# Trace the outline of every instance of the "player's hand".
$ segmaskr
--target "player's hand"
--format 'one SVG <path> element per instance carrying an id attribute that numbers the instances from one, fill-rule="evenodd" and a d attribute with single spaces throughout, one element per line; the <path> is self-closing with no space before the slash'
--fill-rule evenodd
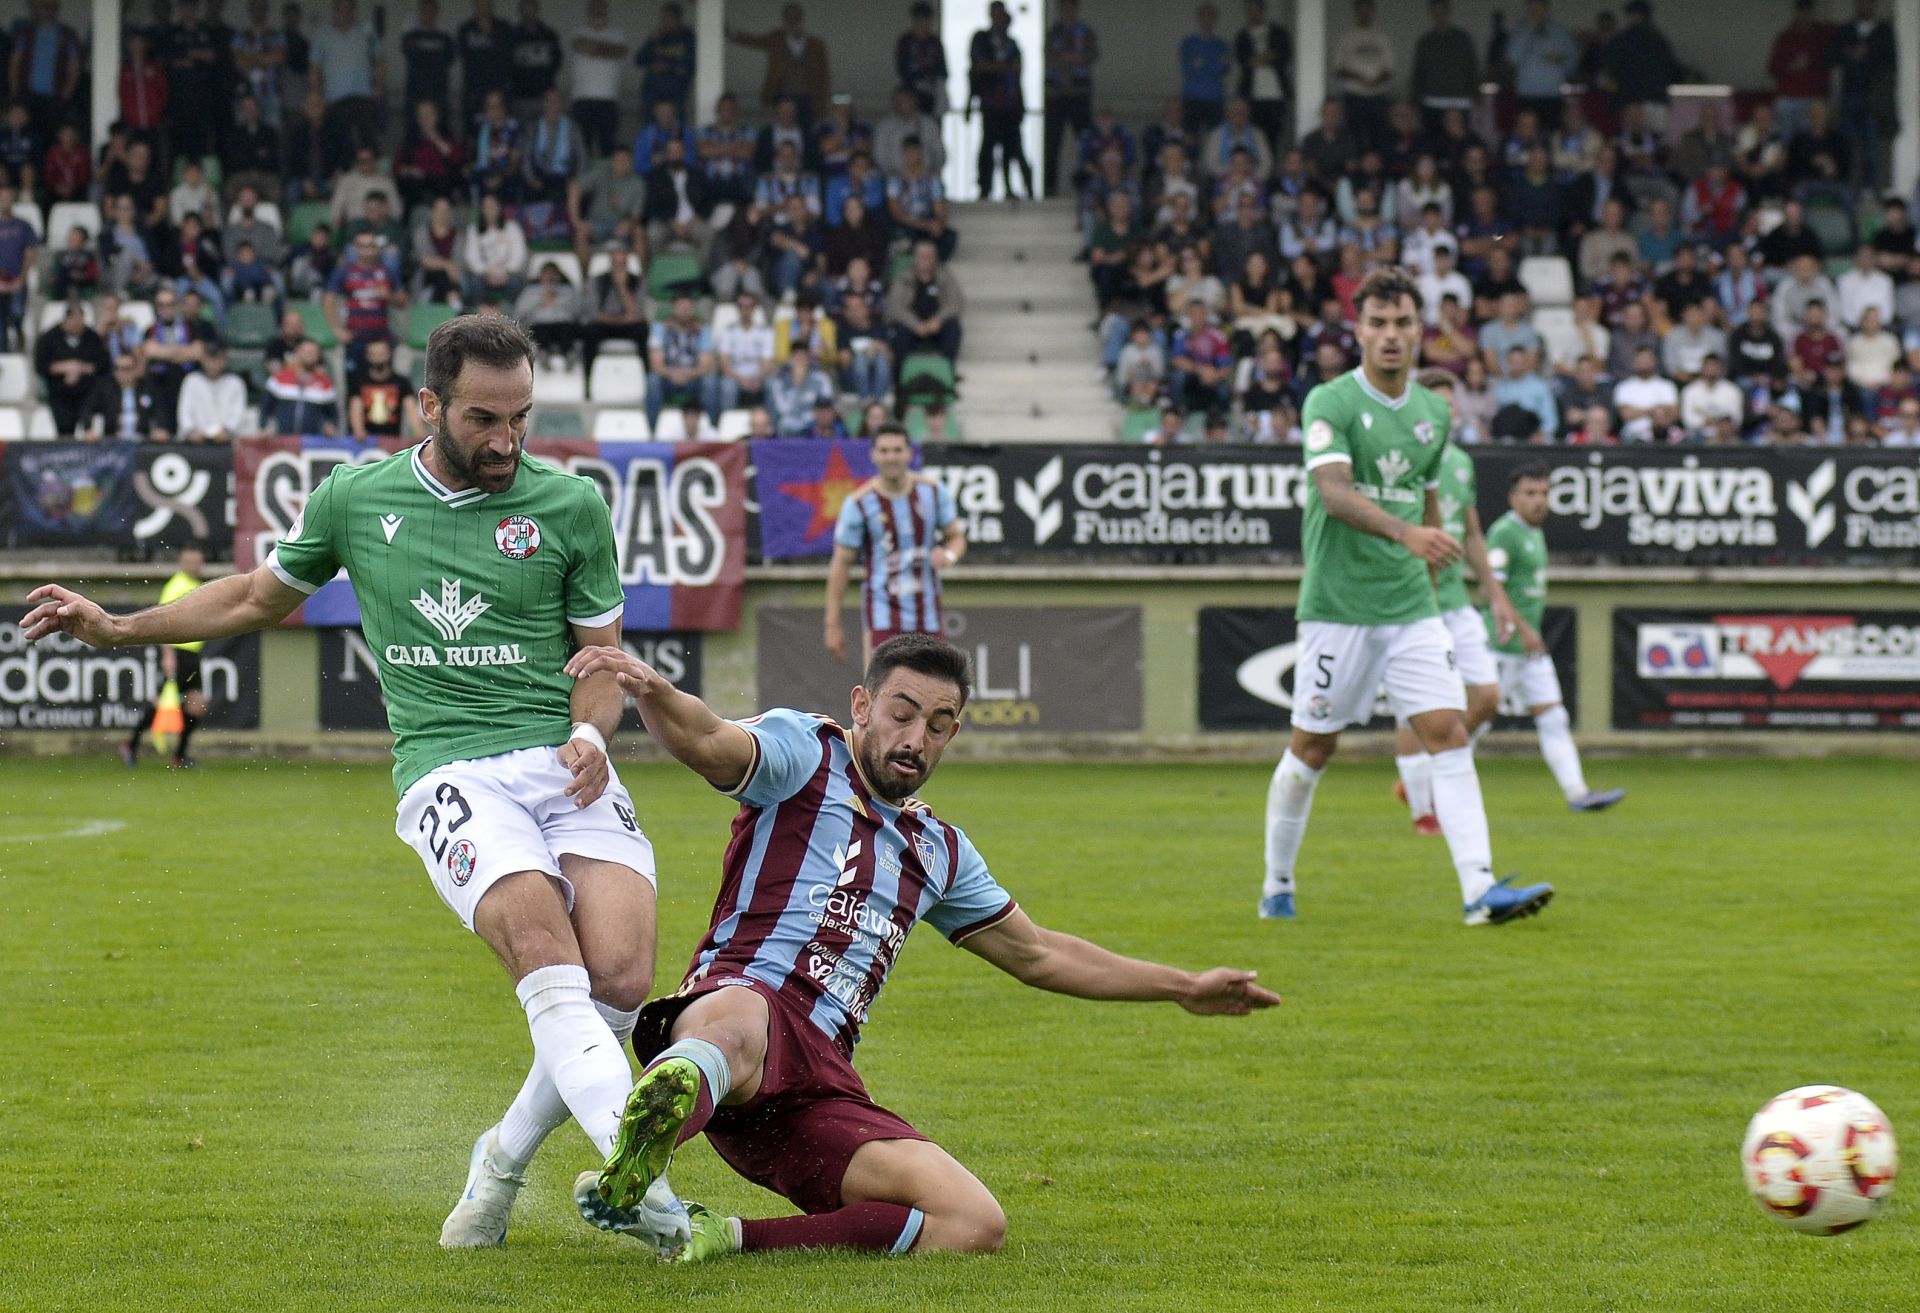
<path id="1" fill-rule="evenodd" d="M 1530 656 L 1547 655 L 1548 649 L 1541 635 L 1530 626 L 1522 625 L 1521 632 L 1523 650 Z"/>
<path id="2" fill-rule="evenodd" d="M 828 619 L 824 626 L 824 646 L 836 663 L 844 664 L 846 660 L 846 645 L 843 628 L 837 619 Z"/>
<path id="3" fill-rule="evenodd" d="M 96 648 L 112 647 L 117 641 L 117 619 L 98 605 L 77 593 L 58 585 L 45 585 L 32 591 L 27 597 L 28 603 L 38 603 L 20 621 L 21 630 L 29 641 L 35 641 L 57 632 L 67 633 Z"/>
<path id="4" fill-rule="evenodd" d="M 929 554 L 930 563 L 937 571 L 944 571 L 953 565 L 954 561 L 951 553 L 943 546 L 935 546 Z"/>
<path id="5" fill-rule="evenodd" d="M 619 647 L 600 645 L 582 647 L 571 657 L 564 668 L 566 674 L 578 680 L 605 671 L 612 671 L 623 692 L 637 700 L 659 692 L 672 690 L 672 685 L 648 664 Z"/>
<path id="6" fill-rule="evenodd" d="M 573 781 L 564 791 L 566 796 L 573 798 L 577 808 L 587 808 L 602 795 L 610 779 L 610 767 L 606 756 L 597 745 L 584 739 L 575 738 L 569 740 L 558 749 L 558 760 L 573 773 Z"/>
<path id="7" fill-rule="evenodd" d="M 1245 1015 L 1255 1010 L 1277 1006 L 1281 1001 L 1280 996 L 1255 984 L 1257 972 L 1222 968 L 1209 970 L 1194 977 L 1189 992 L 1178 1001 L 1185 1010 L 1200 1015 Z"/>
<path id="8" fill-rule="evenodd" d="M 1509 598 L 1502 592 L 1495 595 L 1491 608 L 1495 626 L 1496 641 L 1503 645 L 1509 642 L 1520 627 L 1520 620 Z"/>
<path id="9" fill-rule="evenodd" d="M 1416 557 L 1432 565 L 1444 567 L 1452 564 L 1462 556 L 1462 548 L 1458 541 L 1440 529 L 1421 525 L 1409 526 L 1401 540 L 1403 546 Z"/>

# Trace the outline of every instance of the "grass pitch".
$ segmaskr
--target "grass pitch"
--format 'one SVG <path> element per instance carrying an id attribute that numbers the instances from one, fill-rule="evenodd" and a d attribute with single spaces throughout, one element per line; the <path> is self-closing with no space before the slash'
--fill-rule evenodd
<path id="1" fill-rule="evenodd" d="M 1920 1247 L 1912 1185 L 1871 1227 L 1827 1241 L 1787 1233 L 1746 1200 L 1736 1156 L 1746 1119 L 1774 1092 L 1819 1080 L 1863 1089 L 1920 1149 L 1920 968 L 1912 817 L 1899 763 L 1643 760 L 1592 764 L 1594 783 L 1632 789 L 1614 814 L 1569 816 L 1537 760 L 1483 764 L 1500 868 L 1557 881 L 1561 896 L 1537 921 L 1465 930 L 1443 843 L 1410 835 L 1385 764 L 1338 763 L 1320 790 L 1303 860 L 1298 924 L 1256 921 L 1263 769 L 949 765 L 928 793 L 1040 922 L 1184 965 L 1252 965 L 1287 998 L 1283 1009 L 1247 1020 L 1193 1018 L 1172 1007 L 1086 1003 L 1029 992 L 923 928 L 907 949 L 858 1054 L 873 1093 L 942 1141 L 999 1195 L 1011 1220 L 1008 1251 L 988 1258 L 760 1257 L 676 1270 L 574 1218 L 567 1187 L 594 1154 L 571 1127 L 548 1142 L 501 1251 L 444 1254 L 435 1244 L 476 1133 L 501 1113 L 530 1053 L 521 1012 L 486 948 L 461 930 L 393 833 L 386 769 L 226 762 L 187 776 L 89 761 L 0 761 L 0 1309 L 999 1309 L 1733 1310 L 1914 1308 Z M 661 988 L 671 989 L 707 920 L 730 807 L 681 769 L 639 765 L 624 772 L 662 863 Z M 701 1142 L 675 1162 L 680 1192 L 735 1213 L 787 1211 L 727 1170 Z"/>

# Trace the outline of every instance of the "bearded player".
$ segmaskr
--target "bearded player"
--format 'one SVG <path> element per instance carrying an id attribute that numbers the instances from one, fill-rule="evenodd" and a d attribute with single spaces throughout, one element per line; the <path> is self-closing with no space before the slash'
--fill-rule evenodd
<path id="1" fill-rule="evenodd" d="M 608 508 L 591 483 L 522 455 L 532 403 L 533 343 L 505 317 L 460 316 L 433 330 L 418 400 L 431 436 L 423 444 L 369 465 L 339 465 L 311 494 L 298 521 L 257 569 L 205 585 L 172 604 L 119 616 L 58 585 L 35 589 L 23 627 L 29 640 L 62 630 L 98 647 L 219 639 L 276 625 L 344 568 L 356 595 L 395 733 L 396 834 L 418 853 L 440 898 L 505 966 L 527 1015 L 535 1061 L 504 1118 L 475 1141 L 465 1191 L 442 1228 L 443 1246 L 499 1245 L 527 1165 L 546 1136 L 572 1116 L 602 1153 L 610 1152 L 633 1075 L 622 1050 L 652 980 L 655 915 L 654 855 L 605 751 L 624 701 L 611 673 L 570 681 L 561 671 L 573 648 L 618 646 L 623 605 Z M 607 1226 L 677 1248 L 687 1231 L 684 1210 L 667 1201 L 602 1219 Z"/>
<path id="2" fill-rule="evenodd" d="M 1311 479 L 1303 525 L 1304 570 L 1296 612 L 1299 642 L 1294 678 L 1291 741 L 1269 785 L 1265 828 L 1266 868 L 1260 916 L 1285 920 L 1294 916 L 1295 865 L 1319 781 L 1345 727 L 1368 719 L 1380 687 L 1430 756 L 1435 811 L 1454 862 L 1467 925 L 1497 924 L 1539 911 L 1554 894 L 1550 884 L 1519 886 L 1493 877 L 1488 824 L 1464 718 L 1466 696 L 1429 571 L 1460 559 L 1463 545 L 1440 526 L 1440 471 L 1451 420 L 1447 404 L 1411 378 L 1421 327 L 1419 287 L 1406 271 L 1391 267 L 1370 272 L 1354 295 L 1362 366 L 1312 390 L 1303 408 L 1306 466 Z M 1483 552 L 1467 558 L 1480 577 L 1491 577 Z"/>
<path id="3" fill-rule="evenodd" d="M 1604 812 L 1624 799 L 1625 790 L 1592 791 L 1587 786 L 1556 669 L 1540 633 L 1545 611 L 1548 555 L 1544 531 L 1551 474 L 1543 464 L 1528 464 L 1513 470 L 1509 486 L 1509 510 L 1487 532 L 1489 562 L 1493 576 L 1510 586 L 1518 615 L 1518 629 L 1502 636 L 1492 615 L 1483 619 L 1483 632 L 1495 630 L 1500 697 L 1524 707 L 1535 723 L 1540 749 L 1572 812 Z"/>
<path id="4" fill-rule="evenodd" d="M 578 652 L 566 668 L 580 678 L 618 677 L 656 742 L 712 785 L 740 801 L 712 921 L 679 992 L 644 1008 L 634 1047 L 647 1066 L 628 1103 L 617 1144 L 598 1180 L 608 1206 L 628 1207 L 650 1188 L 661 1191 L 675 1146 L 701 1131 L 736 1172 L 797 1204 L 802 1216 L 736 1220 L 690 1204 L 691 1239 L 679 1257 L 695 1262 L 741 1251 L 847 1247 L 883 1252 L 998 1249 L 1005 1218 L 989 1190 L 944 1149 L 871 1098 L 851 1062 L 860 1029 L 910 931 L 920 920 L 1026 984 L 1083 998 L 1175 1002 L 1192 1013 L 1241 1015 L 1279 1002 L 1247 972 L 1218 968 L 1198 974 L 1120 956 L 1078 938 L 1037 927 L 997 883 L 970 840 L 915 798 L 959 729 L 971 679 L 965 655 L 941 638 L 913 632 L 879 645 L 852 695 L 850 727 L 788 709 L 728 722 L 617 647 Z"/>

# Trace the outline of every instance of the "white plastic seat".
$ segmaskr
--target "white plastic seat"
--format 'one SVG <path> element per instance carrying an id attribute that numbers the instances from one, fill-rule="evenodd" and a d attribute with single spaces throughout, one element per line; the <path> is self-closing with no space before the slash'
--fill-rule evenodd
<path id="1" fill-rule="evenodd" d="M 667 409 L 662 411 L 652 433 L 653 439 L 657 441 L 684 441 L 687 437 L 684 413 L 676 409 Z"/>
<path id="2" fill-rule="evenodd" d="M 43 334 L 57 327 L 64 318 L 67 303 L 62 301 L 49 301 L 41 307 L 38 322 L 38 333 Z M 93 303 L 82 300 L 81 304 L 85 323 L 88 327 L 93 327 L 96 321 Z"/>
<path id="3" fill-rule="evenodd" d="M 537 278 L 542 266 L 549 263 L 555 265 L 576 290 L 584 288 L 584 277 L 578 256 L 571 252 L 537 252 L 530 259 L 530 276 Z"/>
<path id="4" fill-rule="evenodd" d="M 271 227 L 278 233 L 284 234 L 284 223 L 281 211 L 276 202 L 261 200 L 255 204 L 254 219 Z M 236 204 L 228 211 L 227 224 L 231 225 L 240 221 L 240 207 Z"/>
<path id="5" fill-rule="evenodd" d="M 601 356 L 596 358 L 589 381 L 589 390 L 594 401 L 598 405 L 629 407 L 644 403 L 647 390 L 646 372 L 637 356 Z"/>
<path id="6" fill-rule="evenodd" d="M 576 365 L 569 363 L 557 369 L 545 364 L 537 365 L 534 372 L 534 399 L 536 403 L 576 405 L 586 401 L 586 380 L 582 370 Z"/>
<path id="7" fill-rule="evenodd" d="M 1570 306 L 1574 300 L 1575 290 L 1573 271 L 1568 261 L 1561 256 L 1532 256 L 1522 260 L 1516 275 L 1537 307 Z"/>
<path id="8" fill-rule="evenodd" d="M 737 304 L 729 302 L 722 302 L 715 305 L 711 316 L 710 329 L 713 336 L 717 339 L 724 331 L 739 326 L 740 314 Z"/>
<path id="9" fill-rule="evenodd" d="M 645 441 L 655 436 L 645 409 L 606 408 L 599 411 L 594 422 L 593 435 L 596 441 L 626 440 L 631 441 Z M 663 412 L 661 417 L 663 429 L 670 415 L 679 424 L 684 435 L 684 425 L 679 412 Z"/>
<path id="10" fill-rule="evenodd" d="M 15 216 L 27 222 L 44 246 L 46 233 L 46 217 L 41 207 L 35 202 L 17 199 L 12 209 Z"/>
<path id="11" fill-rule="evenodd" d="M 25 354 L 0 354 L 0 405 L 11 406 L 23 404 L 31 401 L 33 376 L 30 360 Z"/>
<path id="12" fill-rule="evenodd" d="M 1532 325 L 1543 337 L 1572 330 L 1575 322 L 1573 310 L 1568 306 L 1555 306 L 1535 310 L 1530 317 Z"/>
<path id="13" fill-rule="evenodd" d="M 144 301 L 126 301 L 120 305 L 120 317 L 128 323 L 138 327 L 143 334 L 151 329 L 157 318 L 151 303 Z"/>
<path id="14" fill-rule="evenodd" d="M 601 251 L 590 256 L 585 272 L 588 278 L 596 278 L 610 271 L 612 263 L 611 252 Z M 629 252 L 626 257 L 630 276 L 637 280 L 642 275 L 642 266 L 637 256 Z"/>
<path id="15" fill-rule="evenodd" d="M 746 438 L 751 430 L 751 412 L 743 407 L 721 412 L 717 426 L 719 439 L 725 441 L 734 441 Z"/>
<path id="16" fill-rule="evenodd" d="M 25 417 L 18 407 L 0 407 L 0 441 L 16 441 L 24 439 L 26 435 Z"/>
<path id="17" fill-rule="evenodd" d="M 41 405 L 33 409 L 29 418 L 27 428 L 27 435 L 30 440 L 52 441 L 61 436 L 57 430 L 53 414 L 49 406 Z"/>
<path id="18" fill-rule="evenodd" d="M 67 232 L 74 227 L 80 227 L 87 233 L 90 244 L 97 239 L 102 227 L 101 213 L 96 205 L 82 202 L 60 202 L 53 206 L 48 216 L 48 229 L 45 233 L 46 245 L 56 250 L 63 249 Z"/>

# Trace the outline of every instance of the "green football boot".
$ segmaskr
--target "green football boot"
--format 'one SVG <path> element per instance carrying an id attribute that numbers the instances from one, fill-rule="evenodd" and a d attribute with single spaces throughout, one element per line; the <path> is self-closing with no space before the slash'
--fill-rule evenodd
<path id="1" fill-rule="evenodd" d="M 740 1247 L 734 1220 L 696 1203 L 687 1203 L 686 1208 L 692 1236 L 678 1254 L 676 1261 L 687 1263 L 701 1262 L 724 1257 L 738 1252 Z"/>
<path id="2" fill-rule="evenodd" d="M 599 1193 L 608 1204 L 619 1210 L 632 1210 L 654 1180 L 667 1171 L 682 1128 L 694 1112 L 700 1080 L 699 1070 L 691 1060 L 675 1057 L 659 1063 L 640 1077 L 627 1099 L 614 1146 L 598 1176 Z"/>

